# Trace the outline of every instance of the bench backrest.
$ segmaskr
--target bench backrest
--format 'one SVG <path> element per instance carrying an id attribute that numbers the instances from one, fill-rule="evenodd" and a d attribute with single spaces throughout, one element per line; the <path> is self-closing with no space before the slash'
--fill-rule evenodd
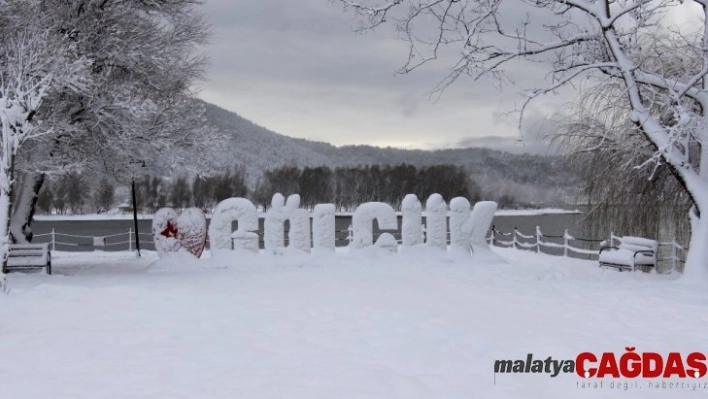
<path id="1" fill-rule="evenodd" d="M 619 249 L 627 249 L 632 251 L 649 250 L 654 251 L 655 255 L 658 250 L 658 241 L 639 237 L 625 236 L 620 239 Z"/>

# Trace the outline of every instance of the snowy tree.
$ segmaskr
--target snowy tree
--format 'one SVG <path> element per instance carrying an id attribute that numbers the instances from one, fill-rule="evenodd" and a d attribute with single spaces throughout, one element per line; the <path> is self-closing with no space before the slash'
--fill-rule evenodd
<path id="1" fill-rule="evenodd" d="M 52 55 L 43 51 L 44 47 L 37 44 L 41 37 L 28 32 L 20 32 L 3 45 L 5 52 L 0 55 L 4 65 L 0 77 L 0 260 L 3 266 L 3 274 L 0 281 L 0 288 L 6 289 L 4 272 L 9 250 L 10 238 L 9 230 L 16 162 L 17 153 L 27 141 L 48 133 L 47 129 L 41 129 L 33 119 L 41 105 L 52 79 L 51 73 L 47 72 L 47 64 L 53 61 Z"/>
<path id="2" fill-rule="evenodd" d="M 708 77 L 708 28 L 704 23 L 698 37 L 681 36 L 687 48 L 693 49 L 701 56 L 687 73 L 678 76 L 673 72 L 674 60 L 666 57 L 650 58 L 642 57 L 642 46 L 657 37 L 666 21 L 662 20 L 669 7 L 678 5 L 681 1 L 664 0 L 660 1 L 640 0 L 617 1 L 603 0 L 545 0 L 530 2 L 519 0 L 493 0 L 480 2 L 468 0 L 424 0 L 420 1 L 390 0 L 368 1 L 336 0 L 365 17 L 365 27 L 376 27 L 390 20 L 399 21 L 398 27 L 409 48 L 409 57 L 400 72 L 407 73 L 437 59 L 452 60 L 451 71 L 436 89 L 442 90 L 466 74 L 476 79 L 487 77 L 503 82 L 508 76 L 506 68 L 512 63 L 527 60 L 546 63 L 551 69 L 551 82 L 537 84 L 525 92 L 526 98 L 520 110 L 521 120 L 527 107 L 533 100 L 571 84 L 580 79 L 591 79 L 596 86 L 619 84 L 631 110 L 626 117 L 652 145 L 654 151 L 638 167 L 666 164 L 689 193 L 693 205 L 689 215 L 692 229 L 690 247 L 685 272 L 704 281 L 708 276 L 708 144 Z M 708 1 L 694 0 L 687 3 L 699 10 L 704 22 L 708 20 Z M 657 113 L 655 103 L 668 98 Z"/>
<path id="3" fill-rule="evenodd" d="M 53 193 L 50 185 L 48 181 L 46 184 L 44 184 L 38 195 L 37 204 L 37 208 L 43 212 L 47 214 L 51 211 L 53 199 Z"/>
<path id="4" fill-rule="evenodd" d="M 7 37 L 18 31 L 29 30 L 40 33 L 38 47 L 62 52 L 62 59 L 46 66 L 53 76 L 52 83 L 46 90 L 42 107 L 36 111 L 35 119 L 43 122 L 43 129 L 53 128 L 41 138 L 28 141 L 18 155 L 17 170 L 23 172 L 22 188 L 13 217 L 11 233 L 15 240 L 22 241 L 27 233 L 36 196 L 47 173 L 89 170 L 112 175 L 125 185 L 138 176 L 132 162 L 139 159 L 152 167 L 175 168 L 202 168 L 215 157 L 208 156 L 215 140 L 223 140 L 223 135 L 205 123 L 203 105 L 194 99 L 191 88 L 202 75 L 206 64 L 198 49 L 208 38 L 207 24 L 196 9 L 201 0 L 108 1 L 64 0 L 4 0 L 0 4 L 0 47 L 6 47 Z"/>
<path id="5" fill-rule="evenodd" d="M 105 176 L 99 183 L 98 187 L 95 190 L 93 198 L 95 211 L 99 213 L 104 212 L 110 210 L 113 204 L 114 200 L 115 189 Z M 40 191 L 40 199 L 42 193 Z"/>
<path id="6" fill-rule="evenodd" d="M 170 202 L 171 202 L 173 207 L 179 209 L 184 209 L 190 204 L 191 200 L 191 194 L 190 187 L 187 181 L 187 178 L 183 176 L 179 176 L 173 183 L 169 191 Z"/>

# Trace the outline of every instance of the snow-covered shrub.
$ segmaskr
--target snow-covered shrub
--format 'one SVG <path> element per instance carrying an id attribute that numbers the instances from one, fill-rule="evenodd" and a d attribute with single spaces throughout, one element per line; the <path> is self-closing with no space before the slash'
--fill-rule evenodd
<path id="1" fill-rule="evenodd" d="M 357 249 L 368 247 L 373 244 L 373 221 L 377 220 L 380 229 L 385 230 L 396 230 L 398 227 L 396 214 L 391 206 L 387 204 L 379 202 L 369 202 L 361 205 L 356 209 L 352 217 L 353 233 L 353 240 L 351 244 L 352 248 Z"/>
<path id="2" fill-rule="evenodd" d="M 402 246 L 406 247 L 414 246 L 423 243 L 422 224 L 422 206 L 416 195 L 412 194 L 407 194 L 402 201 L 402 225 L 401 230 Z"/>
<path id="3" fill-rule="evenodd" d="M 238 225 L 237 231 L 242 233 L 258 230 L 258 218 L 256 208 L 249 200 L 242 198 L 229 198 L 219 203 L 214 210 L 209 227 L 209 232 L 210 248 L 213 254 L 219 252 L 228 251 L 232 249 L 231 225 L 233 221 L 237 221 Z"/>

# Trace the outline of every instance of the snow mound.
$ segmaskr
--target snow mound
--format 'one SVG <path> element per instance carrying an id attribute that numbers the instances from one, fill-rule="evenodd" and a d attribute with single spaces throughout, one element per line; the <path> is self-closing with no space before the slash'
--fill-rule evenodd
<path id="1" fill-rule="evenodd" d="M 392 207 L 388 204 L 380 202 L 369 202 L 361 205 L 356 209 L 352 217 L 353 235 L 352 248 L 357 249 L 361 249 L 373 245 L 373 221 L 376 220 L 380 230 L 395 230 L 398 228 L 397 217 Z"/>

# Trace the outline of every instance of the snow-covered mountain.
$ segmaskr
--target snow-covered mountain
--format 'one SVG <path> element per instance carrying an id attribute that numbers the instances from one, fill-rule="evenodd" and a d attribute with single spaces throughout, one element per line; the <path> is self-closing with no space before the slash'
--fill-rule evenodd
<path id="1" fill-rule="evenodd" d="M 253 183 L 264 171 L 285 165 L 310 166 L 349 166 L 365 164 L 396 164 L 405 163 L 421 166 L 439 164 L 463 165 L 484 189 L 493 191 L 504 190 L 528 200 L 536 200 L 539 192 L 552 188 L 562 190 L 564 196 L 568 196 L 574 179 L 565 168 L 559 167 L 557 157 L 526 154 L 517 154 L 484 148 L 468 148 L 433 150 L 409 150 L 358 145 L 338 147 L 327 143 L 289 137 L 269 130 L 236 114 L 206 102 L 207 121 L 231 136 L 230 145 L 224 151 L 228 159 L 244 167 L 248 175 L 249 182 Z"/>

